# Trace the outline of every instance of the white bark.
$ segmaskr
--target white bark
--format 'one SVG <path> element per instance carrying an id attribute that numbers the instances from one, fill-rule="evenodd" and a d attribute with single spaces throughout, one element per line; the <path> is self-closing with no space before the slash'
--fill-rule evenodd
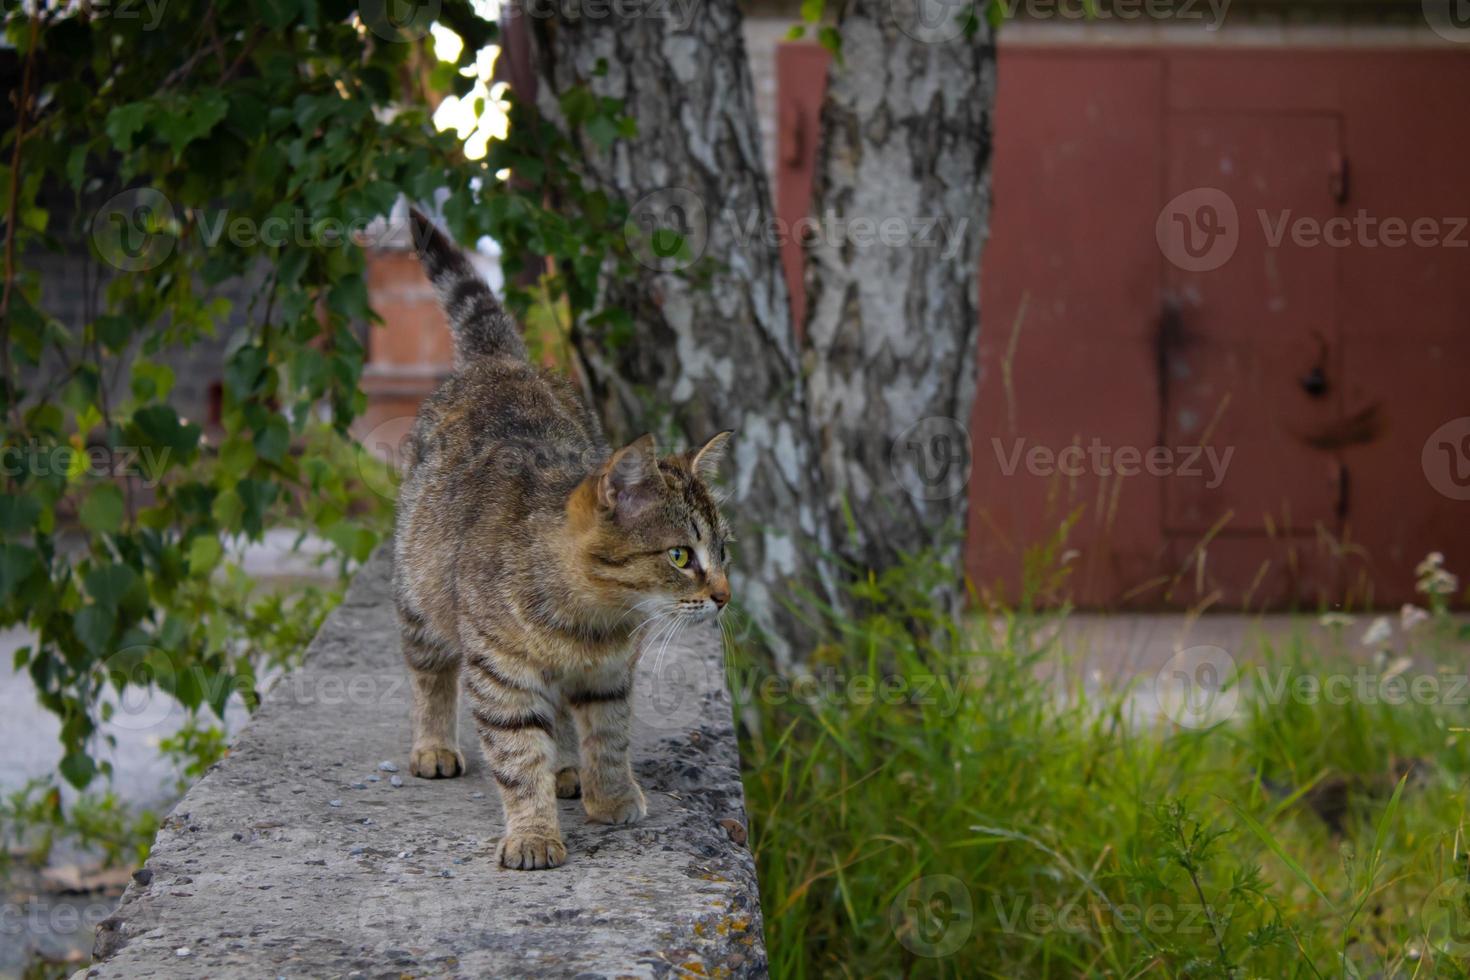
<path id="1" fill-rule="evenodd" d="M 842 551 L 868 568 L 886 568 L 903 552 L 936 545 L 957 565 L 966 516 L 969 446 L 942 446 L 937 439 L 968 426 L 974 400 L 979 313 L 978 270 L 989 210 L 990 123 L 995 89 L 994 50 L 989 26 L 981 18 L 972 37 L 964 37 L 952 16 L 966 8 L 939 0 L 851 0 L 840 23 L 842 59 L 833 62 L 823 114 L 813 209 L 818 218 L 834 213 L 845 235 L 821 234 L 808 243 L 809 416 L 820 450 L 828 514 L 834 515 Z M 932 485 L 915 482 L 916 452 L 942 454 L 964 451 L 944 479 Z M 857 222 L 865 219 L 879 228 L 878 243 L 862 244 Z M 847 532 L 842 504 L 849 506 L 857 532 Z"/>
<path id="2" fill-rule="evenodd" d="M 606 284 L 606 299 L 634 316 L 637 342 L 611 351 L 583 336 L 578 344 L 599 410 L 615 437 L 669 429 L 691 442 L 733 427 L 730 514 L 740 533 L 735 587 L 783 662 L 804 655 L 808 632 L 784 607 L 797 583 L 832 601 L 835 571 L 826 559 L 837 540 L 846 556 L 875 569 L 930 543 L 946 527 L 964 528 L 965 487 L 906 494 L 889 464 L 894 438 L 912 423 L 933 415 L 968 422 L 975 386 L 978 260 L 986 226 L 994 52 L 986 24 L 972 37 L 931 44 L 934 31 L 915 24 L 942 0 L 855 0 L 840 22 L 845 60 L 834 67 L 824 115 L 814 214 L 834 219 L 809 247 L 807 381 L 798 365 L 777 244 L 759 233 L 773 214 L 758 142 L 753 93 L 735 0 L 710 0 L 697 6 L 687 25 L 656 16 L 552 17 L 531 22 L 542 114 L 560 123 L 557 96 L 577 84 L 622 101 L 639 126 L 636 138 L 617 141 L 607 153 L 579 136 L 585 180 L 635 207 L 651 194 L 688 194 L 704 211 L 703 266 L 691 277 L 658 266 Z M 937 242 L 863 248 L 852 240 L 859 219 L 937 236 Z M 851 506 L 857 534 L 849 536 L 843 503 Z"/>
<path id="3" fill-rule="evenodd" d="M 549 119 L 560 121 L 557 96 L 576 84 L 621 101 L 638 126 L 637 137 L 616 142 L 608 153 L 581 138 L 585 179 L 633 207 L 648 196 L 682 188 L 703 211 L 708 232 L 701 264 L 687 270 L 642 268 L 634 279 L 606 282 L 606 301 L 633 314 L 638 338 L 633 344 L 610 351 L 587 337 L 578 344 L 600 412 L 615 437 L 671 430 L 687 443 L 702 441 L 721 429 L 732 428 L 728 515 L 737 529 L 734 591 L 765 631 L 783 662 L 804 642 L 805 630 L 782 607 L 796 582 L 830 597 L 830 578 L 821 559 L 829 543 L 816 461 L 803 414 L 804 395 L 791 328 L 788 297 L 775 243 L 742 233 L 754 219 L 762 226 L 771 215 L 770 194 L 761 160 L 753 94 L 737 9 L 732 0 L 711 0 L 696 7 L 687 28 L 661 16 L 553 18 L 532 23 L 532 43 L 540 81 L 538 106 Z"/>

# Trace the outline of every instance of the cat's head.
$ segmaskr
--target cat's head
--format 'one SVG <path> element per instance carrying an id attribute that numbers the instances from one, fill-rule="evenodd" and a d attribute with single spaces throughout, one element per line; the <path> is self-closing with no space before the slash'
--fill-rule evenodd
<path id="1" fill-rule="evenodd" d="M 681 454 L 658 456 L 652 436 L 646 435 L 615 451 L 584 483 L 579 509 L 580 543 L 589 579 L 604 603 L 625 609 L 630 623 L 651 623 L 651 617 L 664 615 L 692 620 L 713 619 L 730 600 L 731 592 L 727 574 L 729 531 L 712 484 L 731 432 L 718 433 L 701 447 Z"/>

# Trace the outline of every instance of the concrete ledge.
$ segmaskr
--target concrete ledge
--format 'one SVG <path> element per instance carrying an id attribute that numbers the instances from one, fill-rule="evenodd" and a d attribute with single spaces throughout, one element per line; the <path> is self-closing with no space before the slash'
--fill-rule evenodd
<path id="1" fill-rule="evenodd" d="M 767 971 L 753 860 L 744 843 L 745 814 L 730 707 L 715 629 L 643 658 L 635 698 L 634 766 L 650 802 L 648 820 L 632 827 L 610 828 L 586 823 L 579 801 L 561 801 L 561 821 L 570 857 L 564 868 L 518 873 L 497 868 L 492 853 L 502 829 L 499 804 L 469 724 L 461 725 L 469 772 L 457 780 L 424 781 L 408 776 L 406 681 L 390 598 L 390 561 L 381 554 L 365 567 L 312 644 L 303 668 L 277 683 L 226 759 L 192 788 L 166 820 L 145 869 L 136 874 L 114 915 L 99 927 L 93 966 L 81 975 L 102 978 L 421 976 L 761 976 Z"/>

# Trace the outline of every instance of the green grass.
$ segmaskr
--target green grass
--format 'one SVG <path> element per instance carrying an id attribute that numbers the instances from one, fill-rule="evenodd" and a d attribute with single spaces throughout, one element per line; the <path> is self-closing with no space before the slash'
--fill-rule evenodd
<path id="1" fill-rule="evenodd" d="M 1002 630 L 959 624 L 932 608 L 924 594 L 934 570 L 909 566 L 862 585 L 863 616 L 829 621 L 830 642 L 817 649 L 804 687 L 731 653 L 752 837 L 759 873 L 772 976 L 1187 977 L 1470 977 L 1470 868 L 1466 861 L 1467 781 L 1470 777 L 1470 690 L 1452 704 L 1389 704 L 1375 698 L 1273 698 L 1261 683 L 1239 685 L 1234 714 L 1213 728 L 1191 731 L 1157 715 L 1148 680 L 1105 696 L 1037 681 L 1037 668 L 1068 656 L 1042 639 L 1045 615 L 1001 616 Z M 1301 641 L 1252 653 L 1249 670 L 1319 677 L 1346 672 L 1343 663 Z M 1452 621 L 1442 614 L 1420 628 L 1417 655 L 1441 658 L 1439 701 L 1455 700 L 1451 677 L 1468 669 Z"/>

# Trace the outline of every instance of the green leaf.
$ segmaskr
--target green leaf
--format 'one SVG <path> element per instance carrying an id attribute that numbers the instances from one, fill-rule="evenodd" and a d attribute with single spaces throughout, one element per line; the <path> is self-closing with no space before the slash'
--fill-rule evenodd
<path id="1" fill-rule="evenodd" d="M 30 495 L 7 495 L 0 496 L 0 532 L 9 535 L 18 535 L 33 532 L 42 511 L 41 503 Z"/>
<path id="2" fill-rule="evenodd" d="M 111 563 L 88 572 L 83 578 L 86 591 L 99 605 L 112 610 L 116 610 L 125 606 L 136 610 L 147 601 L 146 587 L 140 575 L 130 566 L 119 563 Z"/>
<path id="3" fill-rule="evenodd" d="M 265 427 L 257 432 L 254 441 L 254 448 L 262 459 L 275 463 L 282 462 L 289 447 L 290 437 L 289 427 L 284 417 L 277 415 L 270 417 Z"/>
<path id="4" fill-rule="evenodd" d="M 586 131 L 589 137 L 602 149 L 606 150 L 620 135 L 620 130 L 615 120 L 605 115 L 597 115 L 590 119 L 586 126 Z"/>
<path id="5" fill-rule="evenodd" d="M 152 102 L 144 100 L 115 107 L 110 111 L 104 124 L 104 130 L 114 146 L 120 152 L 126 153 L 131 150 L 134 136 L 141 131 L 150 116 L 156 110 Z"/>
<path id="6" fill-rule="evenodd" d="M 229 107 L 227 117 L 228 124 L 236 130 L 247 140 L 254 140 L 265 133 L 269 116 L 269 107 L 259 99 L 248 93 L 233 90 L 229 96 Z"/>
<path id="7" fill-rule="evenodd" d="M 333 311 L 342 315 L 350 320 L 359 321 L 368 320 L 372 317 L 366 286 L 361 276 L 356 274 L 350 274 L 341 277 L 329 290 L 327 300 L 328 307 Z"/>
<path id="8" fill-rule="evenodd" d="M 229 103 L 223 94 L 217 90 L 210 89 L 197 94 L 179 104 L 171 105 L 168 111 L 159 113 L 154 120 L 155 127 L 177 155 L 192 142 L 208 134 L 227 115 Z"/>
<path id="9" fill-rule="evenodd" d="M 133 413 L 132 430 L 144 444 L 160 448 L 178 456 L 177 462 L 183 462 L 190 458 L 197 446 L 201 431 L 201 427 L 193 423 L 182 423 L 172 405 L 158 404 L 144 407 Z M 174 461 L 165 459 L 161 465 L 165 467 Z"/>
<path id="10" fill-rule="evenodd" d="M 81 505 L 79 517 L 84 527 L 96 533 L 114 533 L 121 528 L 125 510 L 124 498 L 121 490 L 115 485 L 109 483 L 96 486 Z"/>
<path id="11" fill-rule="evenodd" d="M 113 353 L 121 352 L 132 336 L 134 322 L 128 317 L 112 314 L 102 314 L 94 322 L 94 330 L 98 340 Z"/>
<path id="12" fill-rule="evenodd" d="M 139 359 L 131 364 L 131 389 L 135 398 L 142 402 L 167 399 L 173 387 L 175 376 L 172 368 L 165 364 Z"/>
<path id="13" fill-rule="evenodd" d="M 36 552 L 32 549 L 21 544 L 8 543 L 0 545 L 0 595 L 7 603 L 16 594 L 18 587 L 41 567 Z"/>
<path id="14" fill-rule="evenodd" d="M 90 784 L 97 773 L 97 766 L 93 759 L 82 751 L 78 750 L 67 753 L 60 764 L 60 771 L 67 782 L 77 789 L 83 789 Z"/>
<path id="15" fill-rule="evenodd" d="M 192 575 L 201 576 L 212 570 L 219 561 L 223 553 L 222 545 L 216 537 L 209 535 L 199 535 L 191 542 L 188 555 L 189 570 Z"/>
<path id="16" fill-rule="evenodd" d="M 824 26 L 818 29 L 818 39 L 820 44 L 830 53 L 840 58 L 841 54 L 841 39 L 840 34 L 836 28 L 829 26 Z"/>
<path id="17" fill-rule="evenodd" d="M 276 498 L 278 491 L 278 485 L 260 480 L 244 479 L 237 484 L 235 491 L 243 505 L 241 520 L 243 530 L 253 539 L 258 538 L 264 530 L 265 511 Z"/>
<path id="18" fill-rule="evenodd" d="M 255 464 L 257 457 L 256 449 L 251 440 L 239 436 L 231 438 L 222 444 L 219 451 L 218 462 L 221 471 L 236 480 L 246 475 Z"/>
<path id="19" fill-rule="evenodd" d="M 73 146 L 69 152 L 65 170 L 70 186 L 74 189 L 80 189 L 86 177 L 86 163 L 89 147 L 86 143 Z"/>
<path id="20" fill-rule="evenodd" d="M 290 374 L 291 384 L 294 389 L 314 397 L 321 395 L 328 374 L 326 361 L 320 351 L 311 347 L 304 347 L 292 357 L 290 364 Z"/>
<path id="21" fill-rule="evenodd" d="M 267 358 L 266 352 L 260 346 L 246 345 L 235 351 L 226 366 L 224 377 L 224 384 L 226 391 L 235 401 L 244 402 L 253 394 L 263 379 Z"/>
<path id="22" fill-rule="evenodd" d="M 211 515 L 214 521 L 227 531 L 237 531 L 241 529 L 245 509 L 244 504 L 237 491 L 232 490 L 218 494 L 211 508 Z"/>
<path id="23" fill-rule="evenodd" d="M 117 618 L 115 611 L 97 604 L 88 604 L 77 611 L 73 617 L 73 629 L 78 639 L 88 651 L 96 657 L 105 657 L 109 652 Z"/>

